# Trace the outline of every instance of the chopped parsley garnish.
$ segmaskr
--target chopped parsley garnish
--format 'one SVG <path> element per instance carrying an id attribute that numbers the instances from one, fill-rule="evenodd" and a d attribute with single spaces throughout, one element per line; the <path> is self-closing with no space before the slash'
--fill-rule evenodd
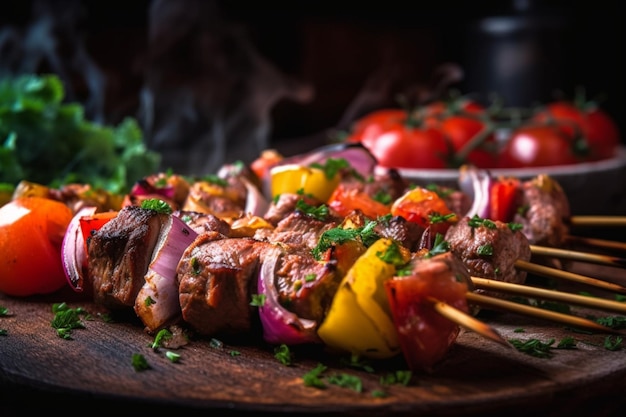
<path id="1" fill-rule="evenodd" d="M 214 174 L 210 174 L 202 177 L 201 180 L 213 185 L 216 185 L 222 187 L 226 187 L 228 184 L 227 180 L 224 179 Z"/>
<path id="2" fill-rule="evenodd" d="M 300 199 L 296 202 L 296 209 L 309 216 L 317 220 L 323 221 L 327 218 L 329 214 L 329 210 L 327 206 L 323 204 L 317 207 L 311 205 L 307 203 L 304 200 Z"/>
<path id="3" fill-rule="evenodd" d="M 161 329 L 157 334 L 151 346 L 155 350 L 162 346 L 164 341 L 172 338 L 173 336 L 171 332 L 167 329 Z"/>
<path id="4" fill-rule="evenodd" d="M 429 221 L 431 224 L 444 223 L 456 217 L 456 214 L 452 213 L 447 214 L 443 215 L 439 213 L 435 212 L 429 214 Z"/>
<path id="5" fill-rule="evenodd" d="M 547 358 L 552 356 L 551 347 L 555 340 L 551 339 L 545 343 L 535 338 L 524 341 L 517 339 L 510 339 L 509 342 L 519 351 L 526 354 L 537 357 L 543 358 Z"/>
<path id="6" fill-rule="evenodd" d="M 342 387 L 348 388 L 360 393 L 363 389 L 363 384 L 361 379 L 357 376 L 351 375 L 344 373 L 338 373 L 327 377 L 327 381 L 331 384 L 336 385 Z"/>
<path id="7" fill-rule="evenodd" d="M 215 338 L 211 338 L 209 342 L 209 344 L 212 348 L 216 348 L 221 349 L 223 346 L 223 342 L 220 340 Z"/>
<path id="8" fill-rule="evenodd" d="M 323 165 L 319 163 L 314 163 L 309 166 L 323 170 L 326 178 L 331 181 L 342 169 L 351 168 L 351 166 L 346 159 L 342 158 L 328 158 Z"/>
<path id="9" fill-rule="evenodd" d="M 173 211 L 170 205 L 164 201 L 159 199 L 154 198 L 150 199 L 143 200 L 141 204 L 141 208 L 146 209 L 152 210 L 162 214 L 171 214 Z"/>
<path id="10" fill-rule="evenodd" d="M 156 301 L 149 296 L 144 299 L 144 305 L 145 307 L 149 307 L 156 303 Z"/>
<path id="11" fill-rule="evenodd" d="M 282 344 L 274 348 L 274 357 L 282 364 L 288 366 L 292 365 L 293 361 L 293 355 L 289 348 L 286 344 Z"/>
<path id="12" fill-rule="evenodd" d="M 261 307 L 265 304 L 266 300 L 266 295 L 264 294 L 252 294 L 252 299 L 250 303 L 251 306 Z"/>
<path id="13" fill-rule="evenodd" d="M 619 336 L 615 336 L 609 335 L 605 338 L 604 343 L 604 348 L 611 351 L 616 351 L 621 349 L 622 347 L 623 338 Z"/>
<path id="14" fill-rule="evenodd" d="M 445 240 L 444 236 L 440 233 L 437 233 L 434 240 L 433 247 L 431 248 L 426 256 L 428 258 L 441 254 L 448 252 L 450 250 L 450 246 L 449 242 Z"/>
<path id="15" fill-rule="evenodd" d="M 412 371 L 408 370 L 397 370 L 394 372 L 390 372 L 380 377 L 380 385 L 387 386 L 395 384 L 400 384 L 406 386 L 408 386 L 411 380 L 412 376 Z"/>
<path id="16" fill-rule="evenodd" d="M 65 303 L 54 303 L 52 309 L 54 317 L 50 325 L 57 330 L 57 335 L 62 338 L 68 340 L 72 339 L 71 334 L 74 329 L 81 329 L 86 328 L 81 320 L 81 316 L 87 315 L 87 312 L 82 308 L 71 308 Z"/>
<path id="17" fill-rule="evenodd" d="M 374 194 L 372 198 L 376 201 L 381 203 L 382 204 L 387 205 L 391 204 L 393 200 L 391 195 L 385 191 L 379 190 Z"/>
<path id="18" fill-rule="evenodd" d="M 146 359 L 143 355 L 138 353 L 134 353 L 131 359 L 131 363 L 134 369 L 138 372 L 147 370 L 151 368 Z"/>
<path id="19" fill-rule="evenodd" d="M 380 259 L 389 264 L 393 265 L 397 267 L 403 267 L 406 263 L 403 256 L 399 246 L 396 242 L 392 242 L 383 253 L 377 253 L 377 255 Z"/>
<path id="20" fill-rule="evenodd" d="M 346 357 L 341 357 L 340 362 L 342 365 L 363 370 L 367 372 L 374 372 L 374 368 L 370 365 L 369 361 L 362 359 L 358 354 L 352 354 L 348 360 Z"/>
<path id="21" fill-rule="evenodd" d="M 322 254 L 335 245 L 340 245 L 349 241 L 359 239 L 367 247 L 374 243 L 379 237 L 374 230 L 377 223 L 374 221 L 368 221 L 363 227 L 355 228 L 349 228 L 345 229 L 340 227 L 334 228 L 327 230 L 322 234 L 316 247 L 311 250 L 315 258 L 319 260 Z"/>
<path id="22" fill-rule="evenodd" d="M 596 319 L 596 322 L 607 327 L 614 329 L 622 329 L 626 328 L 626 316 L 608 316 L 606 317 L 601 317 Z"/>
<path id="23" fill-rule="evenodd" d="M 192 272 L 194 275 L 199 275 L 202 269 L 200 264 L 197 258 L 196 257 L 192 257 L 190 261 L 191 262 L 191 266 Z"/>
<path id="24" fill-rule="evenodd" d="M 166 351 L 165 353 L 165 357 L 171 361 L 172 363 L 176 363 L 180 361 L 181 355 L 177 353 L 170 351 Z"/>
<path id="25" fill-rule="evenodd" d="M 0 316 L 8 316 L 9 314 L 9 312 L 8 308 L 4 307 L 5 306 L 0 306 Z"/>
<path id="26" fill-rule="evenodd" d="M 303 375 L 303 381 L 305 386 L 318 388 L 322 389 L 326 388 L 326 385 L 321 377 L 328 367 L 320 363 L 314 368 L 310 371 Z"/>
<path id="27" fill-rule="evenodd" d="M 491 256 L 494 254 L 494 250 L 492 245 L 490 244 L 486 244 L 479 246 L 477 250 L 477 254 L 483 256 Z"/>

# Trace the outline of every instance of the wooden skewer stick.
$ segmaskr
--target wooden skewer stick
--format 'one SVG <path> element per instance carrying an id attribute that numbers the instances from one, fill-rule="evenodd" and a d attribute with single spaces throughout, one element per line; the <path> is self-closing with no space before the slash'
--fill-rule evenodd
<path id="1" fill-rule="evenodd" d="M 602 248 L 626 251 L 626 242 L 621 242 L 609 240 L 595 238 L 579 237 L 568 235 L 565 239 L 570 242 L 589 246 L 593 246 Z"/>
<path id="2" fill-rule="evenodd" d="M 560 301 L 571 304 L 605 310 L 626 314 L 626 303 L 597 297 L 587 296 L 529 286 L 511 283 L 472 276 L 471 278 L 476 287 L 485 289 L 529 296 L 544 299 L 548 299 L 556 301 Z"/>
<path id="3" fill-rule="evenodd" d="M 626 226 L 626 216 L 569 216 L 568 223 L 573 226 L 594 226 L 599 227 L 622 226 Z"/>
<path id="4" fill-rule="evenodd" d="M 460 326 L 480 334 L 480 335 L 507 347 L 513 347 L 509 342 L 500 335 L 497 331 L 487 324 L 477 319 L 471 315 L 444 302 L 429 296 L 429 301 L 433 303 L 434 309 L 441 315 L 447 318 Z"/>
<path id="5" fill-rule="evenodd" d="M 547 310 L 497 298 L 471 292 L 466 293 L 467 301 L 475 304 L 518 313 L 569 325 L 609 333 L 620 333 L 615 330 L 590 320 L 549 310 Z"/>
<path id="6" fill-rule="evenodd" d="M 593 254 L 585 252 L 549 247 L 534 245 L 530 245 L 531 253 L 535 255 L 546 256 L 580 261 L 611 266 L 626 267 L 626 258 L 622 258 L 614 256 L 598 254 Z"/>
<path id="7" fill-rule="evenodd" d="M 620 285 L 582 275 L 571 272 L 545 266 L 521 260 L 514 261 L 516 267 L 535 274 L 547 277 L 564 279 L 584 284 L 593 286 L 607 290 L 624 294 L 626 294 L 626 288 Z"/>

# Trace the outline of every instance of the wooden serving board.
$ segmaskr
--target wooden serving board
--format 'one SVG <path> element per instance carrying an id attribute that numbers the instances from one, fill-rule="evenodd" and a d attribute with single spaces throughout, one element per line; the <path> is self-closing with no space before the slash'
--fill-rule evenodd
<path id="1" fill-rule="evenodd" d="M 379 379 L 388 372 L 407 368 L 402 358 L 386 361 L 370 361 L 374 372 L 343 366 L 340 358 L 326 353 L 319 347 L 295 347 L 295 362 L 290 366 L 282 365 L 274 356 L 273 347 L 262 344 L 256 334 L 238 343 L 224 343 L 223 347 L 214 347 L 208 339 L 195 339 L 177 351 L 181 356 L 179 363 L 173 363 L 164 356 L 166 349 L 152 350 L 153 337 L 145 333 L 140 323 L 131 317 L 113 322 L 106 321 L 98 313 L 104 311 L 89 301 L 82 300 L 69 290 L 51 296 L 20 299 L 0 295 L 0 306 L 8 308 L 10 316 L 0 317 L 0 328 L 8 331 L 0 339 L 0 416 L 7 417 L 20 415 L 29 408 L 50 411 L 54 405 L 64 410 L 122 411 L 120 404 L 134 405 L 153 415 L 179 410 L 205 415 L 210 411 L 240 415 L 279 414 L 390 415 L 496 415 L 504 412 L 515 416 L 522 410 L 552 410 L 551 415 L 566 415 L 575 412 L 621 407 L 626 403 L 626 348 L 611 352 L 602 346 L 607 335 L 573 331 L 562 325 L 509 313 L 482 311 L 478 317 L 493 325 L 506 339 L 539 339 L 545 342 L 571 336 L 577 340 L 577 349 L 554 350 L 552 358 L 537 358 L 497 344 L 468 331 L 462 331 L 449 355 L 430 373 L 415 372 L 409 386 L 397 385 L 382 387 Z M 94 318 L 84 321 L 86 328 L 73 331 L 71 340 L 61 339 L 51 325 L 52 303 L 67 302 L 72 307 L 84 307 Z M 360 377 L 363 383 L 363 392 L 328 384 L 324 390 L 305 386 L 302 377 L 319 363 L 329 366 L 324 375 L 344 373 Z M 613 282 L 626 283 L 625 270 L 592 266 L 595 277 L 608 276 Z M 152 368 L 139 372 L 132 367 L 131 358 L 134 353 L 142 353 Z M 609 312 L 575 310 L 600 316 L 617 315 Z M 380 388 L 387 391 L 387 397 L 378 398 L 371 394 Z M 28 400 L 17 399 L 26 391 Z"/>

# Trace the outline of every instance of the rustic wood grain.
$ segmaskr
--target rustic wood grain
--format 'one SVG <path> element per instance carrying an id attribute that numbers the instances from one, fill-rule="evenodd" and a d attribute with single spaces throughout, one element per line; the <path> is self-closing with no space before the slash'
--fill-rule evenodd
<path id="1" fill-rule="evenodd" d="M 55 407 L 94 412 L 101 410 L 130 411 L 132 407 L 155 414 L 169 414 L 183 409 L 187 414 L 213 412 L 248 415 L 287 413 L 379 416 L 388 415 L 484 415 L 505 412 L 512 415 L 534 409 L 547 410 L 564 415 L 591 407 L 597 415 L 610 415 L 612 408 L 624 404 L 626 380 L 626 350 L 608 351 L 602 345 L 607 335 L 573 331 L 556 324 L 511 314 L 483 311 L 478 316 L 493 325 L 505 338 L 555 340 L 570 336 L 577 340 L 577 349 L 555 350 L 552 359 L 536 358 L 499 345 L 470 332 L 463 331 L 445 360 L 431 373 L 415 373 L 409 386 L 381 387 L 379 378 L 387 372 L 406 368 L 402 358 L 371 363 L 376 372 L 343 367 L 340 357 L 328 354 L 319 347 L 294 347 L 295 361 L 292 366 L 281 365 L 274 357 L 272 346 L 264 345 L 256 334 L 239 341 L 226 341 L 221 348 L 213 347 L 208 339 L 193 338 L 188 345 L 175 351 L 181 355 L 180 363 L 172 363 L 164 355 L 166 349 L 151 349 L 153 337 L 144 332 L 140 323 L 130 315 L 118 317 L 116 322 L 106 322 L 99 313 L 106 311 L 66 290 L 50 296 L 19 299 L 0 294 L 0 305 L 8 308 L 10 315 L 0 318 L 0 328 L 8 332 L 0 338 L 0 416 L 15 417 L 25 410 L 49 410 Z M 83 307 L 92 313 L 93 319 L 84 321 L 86 328 L 73 331 L 71 340 L 60 339 L 51 325 L 54 302 L 68 302 L 71 307 Z M 320 362 L 330 367 L 325 374 L 348 373 L 360 377 L 364 383 L 362 393 L 332 385 L 319 389 L 305 386 L 301 377 Z M 580 270 L 626 284 L 624 269 L 586 266 Z M 135 352 L 146 356 L 151 369 L 139 373 L 131 366 L 131 357 Z M 385 398 L 375 398 L 371 392 L 385 388 L 388 394 Z M 607 312 L 576 310 L 582 314 L 611 315 Z"/>

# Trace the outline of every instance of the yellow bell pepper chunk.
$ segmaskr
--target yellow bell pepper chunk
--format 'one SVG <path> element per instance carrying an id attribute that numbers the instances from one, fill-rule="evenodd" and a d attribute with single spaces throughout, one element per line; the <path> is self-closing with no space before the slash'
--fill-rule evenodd
<path id="1" fill-rule="evenodd" d="M 380 258 L 394 243 L 391 239 L 381 238 L 368 248 L 364 254 L 358 258 L 342 281 L 335 295 L 327 316 L 318 329 L 318 335 L 327 346 L 336 350 L 360 356 L 379 359 L 391 358 L 401 352 L 397 332 L 394 324 L 384 286 L 385 281 L 392 278 L 396 272 L 396 265 Z M 405 248 L 399 247 L 404 262 L 408 262 L 411 253 Z"/>
<path id="2" fill-rule="evenodd" d="M 300 192 L 313 196 L 323 202 L 326 202 L 340 182 L 340 175 L 336 173 L 332 179 L 327 178 L 325 171 L 319 168 L 303 166 L 295 164 L 289 164 L 275 167 L 270 170 L 271 186 L 271 190 L 272 198 L 284 193 L 289 193 L 294 194 Z"/>

